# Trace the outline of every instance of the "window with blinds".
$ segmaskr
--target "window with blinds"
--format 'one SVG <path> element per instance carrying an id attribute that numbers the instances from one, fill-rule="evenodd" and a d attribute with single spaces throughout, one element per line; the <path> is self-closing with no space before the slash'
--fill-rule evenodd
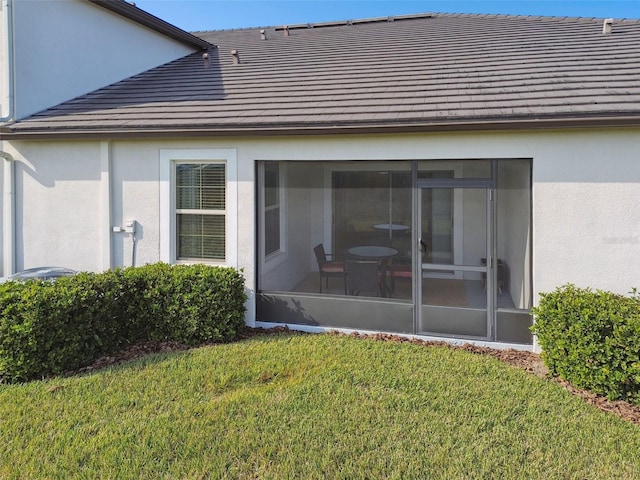
<path id="1" fill-rule="evenodd" d="M 175 167 L 176 209 L 176 232 L 177 260 L 225 260 L 226 188 L 226 166 L 222 163 L 177 163 Z"/>

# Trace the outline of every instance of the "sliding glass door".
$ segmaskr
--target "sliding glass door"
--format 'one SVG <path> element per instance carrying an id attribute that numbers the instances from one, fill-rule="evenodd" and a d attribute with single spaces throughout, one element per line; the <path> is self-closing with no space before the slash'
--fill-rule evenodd
<path id="1" fill-rule="evenodd" d="M 533 340 L 529 328 L 533 322 L 530 313 L 532 293 L 531 274 L 531 210 L 530 161 L 525 159 L 502 160 L 419 161 L 415 178 L 416 192 L 414 201 L 416 230 L 414 241 L 418 247 L 414 296 L 416 303 L 416 333 L 447 337 L 530 344 Z"/>
<path id="2" fill-rule="evenodd" d="M 445 180 L 447 181 L 428 180 L 420 182 L 419 194 L 420 248 L 420 273 L 416 287 L 416 296 L 418 300 L 418 333 L 457 337 L 468 337 L 489 339 L 491 335 L 492 290 L 491 279 L 492 211 L 490 181 Z M 433 231 L 443 230 L 441 211 L 437 208 L 424 212 L 424 206 L 429 204 L 428 199 L 441 199 L 442 203 L 450 203 L 451 216 L 447 221 L 447 241 L 434 241 Z M 463 218 L 455 218 L 453 198 L 462 203 L 456 210 Z M 461 248 L 453 248 L 457 236 L 461 236 Z"/>

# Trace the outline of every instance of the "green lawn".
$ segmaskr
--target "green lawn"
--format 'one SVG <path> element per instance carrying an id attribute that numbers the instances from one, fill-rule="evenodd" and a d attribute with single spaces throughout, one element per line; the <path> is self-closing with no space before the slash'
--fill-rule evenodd
<path id="1" fill-rule="evenodd" d="M 0 386 L 0 478 L 112 478 L 116 479 L 197 478 L 505 478 L 583 479 L 640 478 L 640 428 L 590 406 L 557 385 L 490 358 L 454 349 L 375 341 L 342 336 L 281 334 L 165 355 L 152 355 L 120 366 L 79 377 Z"/>

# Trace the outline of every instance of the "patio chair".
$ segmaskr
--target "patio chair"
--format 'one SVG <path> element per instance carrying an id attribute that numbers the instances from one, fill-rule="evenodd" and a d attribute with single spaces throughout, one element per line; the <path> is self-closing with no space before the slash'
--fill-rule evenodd
<path id="1" fill-rule="evenodd" d="M 320 278 L 320 284 L 319 293 L 322 293 L 322 288 L 323 278 L 325 278 L 325 288 L 328 288 L 329 277 L 342 277 L 344 284 L 344 293 L 347 294 L 347 286 L 345 266 L 344 261 L 331 254 L 327 254 L 324 249 L 322 242 L 315 247 L 314 248 L 314 252 L 318 266 Z"/>
<path id="2" fill-rule="evenodd" d="M 385 288 L 383 283 L 384 279 L 384 267 L 378 260 L 359 260 L 347 258 L 346 262 L 347 282 L 347 290 L 350 295 L 359 295 L 366 292 L 375 296 L 385 296 Z"/>
<path id="3" fill-rule="evenodd" d="M 407 281 L 411 282 L 412 278 L 412 264 L 410 258 L 394 258 L 389 263 L 387 267 L 388 282 L 384 283 L 387 288 L 389 296 L 391 297 L 395 291 L 396 284 L 396 280 Z"/>

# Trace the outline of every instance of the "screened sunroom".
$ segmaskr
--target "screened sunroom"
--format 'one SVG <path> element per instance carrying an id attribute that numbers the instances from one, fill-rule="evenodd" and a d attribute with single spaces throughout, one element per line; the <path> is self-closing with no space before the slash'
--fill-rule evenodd
<path id="1" fill-rule="evenodd" d="M 306 325 L 524 344 L 532 344 L 530 311 L 532 299 L 531 272 L 531 165 L 529 159 L 467 159 L 461 160 L 391 161 L 266 161 L 257 163 L 258 233 L 257 321 L 285 324 Z"/>

